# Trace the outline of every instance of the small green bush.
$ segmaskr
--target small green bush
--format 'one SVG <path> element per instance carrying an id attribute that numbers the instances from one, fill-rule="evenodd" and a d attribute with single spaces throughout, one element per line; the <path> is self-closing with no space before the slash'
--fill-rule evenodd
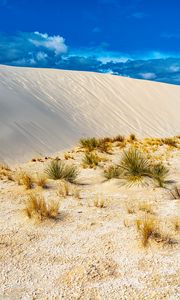
<path id="1" fill-rule="evenodd" d="M 68 165 L 63 162 L 56 159 L 55 159 L 51 161 L 49 165 L 45 171 L 45 172 L 51 180 L 52 179 L 56 180 L 60 179 L 64 179 L 67 181 L 71 182 L 71 183 L 75 182 L 76 179 L 78 175 L 78 171 L 76 166 L 70 165 Z"/>
<path id="2" fill-rule="evenodd" d="M 164 187 L 168 173 L 169 173 L 169 170 L 161 163 L 159 163 L 152 166 L 151 171 L 151 175 L 153 179 L 153 180 L 157 182 L 159 187 Z"/>

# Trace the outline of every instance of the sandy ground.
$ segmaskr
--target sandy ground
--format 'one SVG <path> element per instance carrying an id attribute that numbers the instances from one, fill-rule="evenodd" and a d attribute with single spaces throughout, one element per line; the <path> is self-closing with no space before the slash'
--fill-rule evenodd
<path id="1" fill-rule="evenodd" d="M 74 151 L 69 151 L 74 158 L 67 161 L 76 164 L 80 170 L 77 186 L 80 190 L 80 200 L 76 199 L 72 196 L 68 196 L 64 199 L 59 199 L 61 205 L 58 218 L 54 220 L 47 220 L 41 223 L 37 223 L 27 217 L 23 212 L 28 193 L 23 186 L 18 186 L 16 182 L 5 179 L 0 181 L 0 268 L 1 272 L 0 281 L 0 299 L 56 299 L 111 300 L 115 299 L 142 300 L 149 299 L 158 300 L 162 299 L 175 300 L 180 299 L 180 250 L 179 246 L 180 240 L 179 231 L 174 230 L 171 223 L 172 218 L 180 215 L 180 199 L 173 199 L 168 189 L 180 182 L 180 154 L 178 149 L 168 151 L 168 156 L 163 159 L 170 169 L 169 179 L 174 181 L 165 188 L 158 188 L 151 183 L 145 187 L 139 186 L 129 187 L 122 185 L 120 180 L 114 179 L 107 181 L 102 176 L 104 164 L 115 162 L 119 161 L 120 153 L 119 149 L 113 148 L 113 155 L 105 155 L 108 160 L 95 169 L 82 169 L 81 164 L 83 153 Z M 130 215 L 127 210 L 127 205 L 135 206 L 141 201 L 151 202 L 155 214 L 161 221 L 161 228 L 163 232 L 168 233 L 177 242 L 173 244 L 163 243 L 151 240 L 147 248 L 142 247 L 139 235 L 135 225 L 135 220 L 144 213 L 138 210 Z M 42 162 L 32 162 L 16 166 L 32 174 L 42 173 L 48 162 L 42 158 Z M 41 191 L 50 200 L 56 198 L 57 182 L 49 180 L 47 189 Z M 94 198 L 96 194 L 107 200 L 104 209 L 94 206 Z M 54 155 L 63 158 L 65 154 L 61 152 Z M 167 146 L 163 146 L 164 153 Z"/>
<path id="2" fill-rule="evenodd" d="M 3 159 L 11 163 L 17 161 L 24 162 L 34 155 L 51 153 L 71 147 L 81 136 L 97 136 L 135 133 L 140 136 L 169 136 L 179 134 L 180 130 L 179 114 L 180 108 L 180 87 L 171 85 L 147 81 L 138 80 L 105 74 L 91 73 L 87 72 L 41 69 L 10 67 L 0 65 L 0 72 L 0 160 Z"/>

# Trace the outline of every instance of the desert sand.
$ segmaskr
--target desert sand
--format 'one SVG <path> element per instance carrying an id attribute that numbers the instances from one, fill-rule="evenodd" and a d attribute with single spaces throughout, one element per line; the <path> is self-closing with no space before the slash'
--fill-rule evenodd
<path id="1" fill-rule="evenodd" d="M 4 176 L 0 182 L 0 268 L 1 272 L 0 281 L 0 299 L 31 299 L 116 300 L 147 300 L 171 299 L 176 300 L 180 299 L 180 287 L 179 283 L 180 271 L 180 237 L 179 233 L 180 225 L 175 229 L 173 221 L 180 216 L 180 200 L 173 198 L 170 191 L 174 185 L 179 183 L 180 173 L 180 153 L 178 148 L 170 148 L 166 145 L 159 146 L 153 153 L 153 148 L 148 146 L 149 151 L 156 161 L 163 161 L 170 171 L 166 188 L 160 188 L 151 182 L 144 186 L 126 186 L 118 179 L 106 180 L 103 175 L 104 168 L 119 161 L 124 149 L 120 149 L 119 145 L 115 143 L 110 154 L 97 153 L 105 159 L 95 168 L 82 168 L 82 159 L 85 153 L 77 147 L 65 153 L 60 152 L 47 159 L 42 157 L 27 163 L 20 165 L 12 171 L 16 174 L 21 169 L 33 177 L 43 173 L 48 164 L 57 156 L 68 164 L 76 165 L 80 171 L 76 184 L 69 184 L 70 194 L 62 198 L 57 193 L 60 180 L 47 180 L 47 187 L 43 189 L 34 185 L 32 189 L 28 190 L 22 185 L 18 185 L 17 180 L 13 181 Z M 60 206 L 59 213 L 56 219 L 46 219 L 40 222 L 27 216 L 24 211 L 28 197 L 30 192 L 43 194 L 47 201 L 59 200 Z M 141 238 L 136 227 L 136 219 L 144 217 L 145 214 L 159 220 L 161 233 L 164 238 L 158 236 L 154 239 L 150 239 L 147 247 L 142 247 Z M 96 197 L 104 200 L 103 207 L 98 207 Z M 71 191 L 75 188 L 79 190 L 78 199 Z M 142 203 L 146 203 L 144 210 Z"/>
<path id="2" fill-rule="evenodd" d="M 0 66 L 0 244 L 0 299 L 17 300 L 132 300 L 180 300 L 180 134 L 179 112 L 180 108 L 180 87 L 176 86 L 109 75 L 84 72 L 23 68 Z M 140 152 L 148 162 L 148 173 L 142 175 L 142 180 L 129 185 L 133 177 L 137 180 L 136 175 L 127 176 L 119 169 L 120 175 L 108 179 L 105 175 L 109 167 L 119 166 L 123 156 L 130 149 Z M 72 183 L 59 179 L 55 180 L 47 174 L 46 170 L 54 162 L 78 168 L 77 179 Z M 28 208 L 33 197 L 43 199 L 46 204 L 58 204 L 55 213 L 42 215 L 43 205 L 38 208 L 33 206 L 30 215 Z M 90 149 L 78 141 L 84 136 L 111 137 Z M 159 165 L 169 172 L 162 176 L 162 186 L 152 174 L 152 168 Z M 149 233 L 145 244 L 142 227 L 149 220 L 150 224 Z M 87 154 L 94 160 L 92 166 L 87 159 Z M 45 177 L 44 186 L 40 182 Z M 117 134 L 122 136 L 111 138 Z"/>
<path id="3" fill-rule="evenodd" d="M 0 156 L 0 160 L 5 160 L 12 163 L 16 161 L 24 162 L 36 154 L 42 154 L 46 155 L 72 146 L 83 136 L 98 136 L 135 133 L 140 137 L 150 136 L 159 137 L 176 135 L 180 133 L 179 110 L 180 112 L 180 87 L 178 86 L 127 78 L 105 74 L 92 73 L 86 72 L 43 69 L 23 68 L 4 66 L 0 66 Z"/>

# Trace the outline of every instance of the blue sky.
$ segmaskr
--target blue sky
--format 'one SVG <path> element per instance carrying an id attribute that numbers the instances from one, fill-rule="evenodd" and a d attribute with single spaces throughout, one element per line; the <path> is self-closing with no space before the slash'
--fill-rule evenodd
<path id="1" fill-rule="evenodd" d="M 74 0 L 0 0 L 0 64 L 4 64 L 21 66 L 59 68 L 109 73 L 137 78 L 180 84 L 180 1 L 175 0 Z"/>

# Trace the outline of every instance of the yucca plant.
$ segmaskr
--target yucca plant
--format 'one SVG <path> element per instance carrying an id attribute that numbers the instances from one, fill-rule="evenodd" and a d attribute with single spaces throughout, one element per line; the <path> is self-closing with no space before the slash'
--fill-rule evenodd
<path id="1" fill-rule="evenodd" d="M 151 167 L 151 176 L 156 183 L 157 181 L 158 186 L 160 187 L 164 187 L 165 185 L 166 179 L 169 172 L 169 171 L 162 163 L 158 163 Z"/>
<path id="2" fill-rule="evenodd" d="M 78 175 L 78 171 L 76 166 L 70 165 L 68 165 L 61 161 L 56 159 L 55 159 L 51 161 L 49 165 L 46 169 L 45 172 L 51 180 L 52 179 L 56 180 L 60 179 L 64 179 L 67 181 L 71 182 L 71 183 L 75 182 L 76 179 Z"/>
<path id="3" fill-rule="evenodd" d="M 124 151 L 123 156 L 120 162 L 119 166 L 122 171 L 123 177 L 131 184 L 142 181 L 144 177 L 150 177 L 151 171 L 150 164 L 148 160 L 144 155 L 144 154 L 137 149 L 136 149 L 132 147 L 126 151 Z"/>
<path id="4" fill-rule="evenodd" d="M 109 166 L 106 170 L 105 168 L 104 173 L 105 178 L 109 180 L 110 179 L 115 178 L 119 178 L 122 172 L 122 171 L 119 166 L 113 165 Z"/>

